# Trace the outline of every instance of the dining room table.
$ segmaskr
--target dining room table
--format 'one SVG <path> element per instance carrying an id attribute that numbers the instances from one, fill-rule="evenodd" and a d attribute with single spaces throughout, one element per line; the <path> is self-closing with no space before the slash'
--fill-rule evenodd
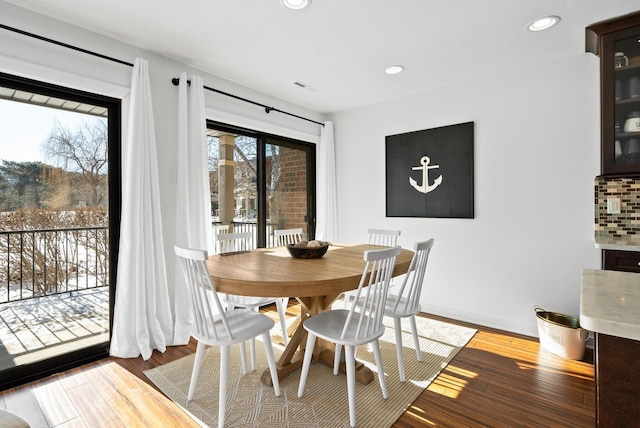
<path id="1" fill-rule="evenodd" d="M 331 244 L 323 257 L 312 259 L 292 257 L 286 247 L 263 248 L 254 250 L 214 255 L 209 256 L 206 264 L 217 292 L 248 296 L 286 298 L 294 297 L 301 305 L 299 316 L 290 327 L 291 337 L 277 362 L 278 379 L 282 379 L 302 366 L 307 334 L 302 325 L 306 319 L 330 309 L 333 302 L 344 292 L 357 289 L 366 263 L 363 258 L 365 251 L 386 248 L 377 245 L 359 244 Z M 334 345 L 318 337 L 313 352 L 313 361 L 320 361 L 332 367 L 334 362 Z M 396 259 L 393 277 L 407 273 L 414 252 L 403 248 Z M 356 363 L 356 380 L 363 384 L 368 384 L 374 379 L 372 371 L 362 363 Z M 261 377 L 263 384 L 269 385 L 273 384 L 267 368 Z"/>

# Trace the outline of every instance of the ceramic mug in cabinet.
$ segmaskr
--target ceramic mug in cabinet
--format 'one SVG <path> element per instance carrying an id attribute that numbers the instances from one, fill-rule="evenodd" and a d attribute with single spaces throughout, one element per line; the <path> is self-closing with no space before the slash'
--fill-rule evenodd
<path id="1" fill-rule="evenodd" d="M 640 132 L 640 111 L 633 111 L 629 116 L 624 125 L 624 132 Z"/>
<path id="2" fill-rule="evenodd" d="M 624 55 L 624 52 L 615 52 L 614 56 L 614 60 L 615 68 L 620 68 L 626 66 L 628 66 L 629 60 L 628 62 L 628 57 Z"/>
<path id="3" fill-rule="evenodd" d="M 633 138 L 628 141 L 628 157 L 631 163 L 636 163 L 639 161 L 640 151 L 640 139 L 634 138 Z"/>
<path id="4" fill-rule="evenodd" d="M 622 150 L 621 143 L 619 140 L 615 140 L 614 151 L 614 155 L 616 159 L 622 155 Z"/>

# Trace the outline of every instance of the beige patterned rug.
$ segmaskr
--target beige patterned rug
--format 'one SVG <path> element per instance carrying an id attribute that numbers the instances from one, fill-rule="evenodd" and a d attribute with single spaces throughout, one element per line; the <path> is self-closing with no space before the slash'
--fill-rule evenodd
<path id="1" fill-rule="evenodd" d="M 231 350 L 227 414 L 224 426 L 235 427 L 349 427 L 349 418 L 346 379 L 343 374 L 334 377 L 331 368 L 321 363 L 312 363 L 303 398 L 297 398 L 300 371 L 295 371 L 280 382 L 281 396 L 276 398 L 272 388 L 261 385 L 260 377 L 267 365 L 263 346 L 259 341 L 256 345 L 257 361 L 257 370 L 243 377 L 240 363 L 239 348 L 235 345 Z M 423 362 L 417 361 L 408 322 L 402 324 L 406 383 L 399 383 L 393 324 L 389 321 L 385 334 L 380 341 L 389 397 L 386 401 L 382 397 L 373 354 L 366 346 L 358 348 L 357 358 L 374 371 L 375 380 L 367 385 L 356 383 L 356 410 L 358 427 L 389 427 L 437 376 L 456 354 L 475 334 L 475 330 L 424 318 L 417 317 L 417 322 Z M 148 378 L 198 422 L 205 426 L 217 426 L 218 396 L 219 348 L 209 348 L 202 365 L 194 400 L 187 404 L 186 399 L 194 358 L 194 354 L 144 372 Z M 277 359 L 283 349 L 274 344 L 274 350 Z"/>

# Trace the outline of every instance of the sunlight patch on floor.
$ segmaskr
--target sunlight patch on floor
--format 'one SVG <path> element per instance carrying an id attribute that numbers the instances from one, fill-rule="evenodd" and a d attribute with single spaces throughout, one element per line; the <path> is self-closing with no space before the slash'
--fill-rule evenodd
<path id="1" fill-rule="evenodd" d="M 593 366 L 587 366 L 583 371 L 579 372 L 574 371 L 578 369 L 578 366 L 571 370 L 559 368 L 549 367 L 538 364 L 533 364 L 522 362 L 516 362 L 515 363 L 518 368 L 522 370 L 535 370 L 541 372 L 554 373 L 559 373 L 564 375 L 586 380 L 594 380 Z"/>
<path id="2" fill-rule="evenodd" d="M 425 415 L 425 411 L 416 406 L 412 406 L 405 412 L 409 415 L 417 422 L 415 426 L 437 426 L 433 421 L 426 419 Z"/>
<path id="3" fill-rule="evenodd" d="M 469 382 L 456 376 L 452 376 L 444 372 L 442 372 L 434 381 L 428 388 L 429 391 L 436 392 L 446 397 L 455 399 L 464 389 Z"/>

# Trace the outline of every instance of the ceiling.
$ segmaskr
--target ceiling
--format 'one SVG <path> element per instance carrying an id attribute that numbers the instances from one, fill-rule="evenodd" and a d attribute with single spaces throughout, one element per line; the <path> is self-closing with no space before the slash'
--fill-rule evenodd
<path id="1" fill-rule="evenodd" d="M 570 55 L 585 55 L 584 27 L 596 22 L 640 10 L 638 0 L 364 0 L 313 0 L 310 7 L 301 11 L 285 10 L 277 0 L 190 0 L 186 2 L 171 0 L 5 0 L 11 3 L 93 31 L 181 62 L 282 99 L 322 113 L 334 113 L 509 69 Z M 550 30 L 534 33 L 525 29 L 532 20 L 548 15 L 559 15 L 562 21 Z M 407 69 L 399 75 L 385 75 L 384 68 L 400 63 Z M 294 83 L 301 82 L 316 89 L 315 92 Z M 135 58 L 118 58 L 132 63 Z M 81 39 L 74 44 L 82 47 Z"/>

